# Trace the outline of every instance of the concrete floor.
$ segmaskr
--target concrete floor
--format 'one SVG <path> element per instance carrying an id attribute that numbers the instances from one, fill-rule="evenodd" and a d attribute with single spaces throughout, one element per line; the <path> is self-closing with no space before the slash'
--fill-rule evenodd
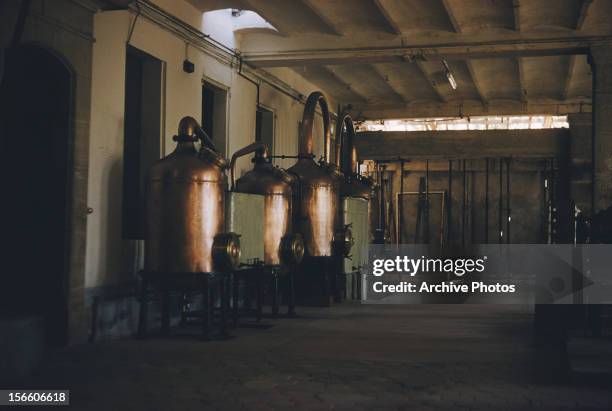
<path id="1" fill-rule="evenodd" d="M 267 329 L 244 327 L 233 332 L 236 337 L 226 341 L 203 342 L 193 338 L 106 341 L 72 348 L 52 355 L 29 385 L 70 387 L 73 409 L 82 410 L 286 410 L 455 410 L 460 409 L 507 410 L 546 409 L 612 410 L 612 376 L 590 380 L 578 377 L 573 384 L 539 384 L 534 377 L 534 352 L 531 342 L 532 317 L 527 308 L 512 306 L 373 306 L 346 304 L 331 308 L 298 308 L 302 317 L 294 320 L 282 319 L 263 321 L 274 326 Z"/>

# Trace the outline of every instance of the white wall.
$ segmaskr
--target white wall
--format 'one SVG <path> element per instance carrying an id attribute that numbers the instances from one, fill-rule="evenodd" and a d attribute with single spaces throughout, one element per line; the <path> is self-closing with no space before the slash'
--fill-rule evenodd
<path id="1" fill-rule="evenodd" d="M 128 35 L 134 16 L 126 11 L 109 11 L 96 14 L 94 20 L 94 34 L 91 109 L 88 205 L 94 211 L 88 218 L 85 286 L 92 287 L 118 284 L 131 281 L 142 257 L 142 243 L 121 239 L 121 213 L 124 107 L 125 53 Z M 193 47 L 189 47 L 189 59 L 195 63 L 195 73 L 189 74 L 182 71 L 182 63 L 185 57 L 185 41 L 144 18 L 140 17 L 136 22 L 131 39 L 131 45 L 165 62 L 166 66 L 164 133 L 162 137 L 162 155 L 170 154 L 175 145 L 172 139 L 180 119 L 188 114 L 201 121 L 201 79 L 206 78 L 229 89 L 228 102 L 228 155 L 255 140 L 256 87 L 232 69 Z M 276 112 L 275 154 L 296 154 L 298 126 L 303 110 L 302 104 L 266 85 L 261 85 L 260 102 Z M 305 95 L 317 88 L 290 70 L 277 68 L 273 73 Z M 157 0 L 158 4 L 170 8 L 177 4 L 178 10 L 167 10 L 177 16 L 183 14 L 191 19 L 190 24 L 195 25 L 196 21 L 182 3 Z M 250 159 L 244 157 L 237 165 L 237 177 L 251 167 Z M 320 123 L 315 136 L 315 149 L 318 156 L 322 150 Z M 281 165 L 290 166 L 294 160 L 285 160 Z"/>

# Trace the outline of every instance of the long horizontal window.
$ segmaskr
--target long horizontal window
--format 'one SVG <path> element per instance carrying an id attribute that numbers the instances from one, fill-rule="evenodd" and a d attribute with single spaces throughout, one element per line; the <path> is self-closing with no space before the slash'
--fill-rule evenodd
<path id="1" fill-rule="evenodd" d="M 536 129 L 569 128 L 567 116 L 537 115 L 531 115 L 529 116 L 484 116 L 440 118 L 424 118 L 365 121 L 358 124 L 358 131 L 434 131 L 457 130 L 486 130 L 509 129 Z"/>

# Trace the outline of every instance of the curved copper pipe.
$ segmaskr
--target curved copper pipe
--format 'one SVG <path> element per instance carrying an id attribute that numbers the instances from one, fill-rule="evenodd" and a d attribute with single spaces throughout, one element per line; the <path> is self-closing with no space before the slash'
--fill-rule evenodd
<path id="1" fill-rule="evenodd" d="M 336 129 L 336 143 L 335 164 L 342 173 L 348 176 L 349 175 L 357 172 L 357 155 L 354 143 L 356 135 L 354 124 L 350 114 L 343 112 L 338 118 Z M 346 133 L 342 133 L 345 126 L 346 128 Z"/>
<path id="2" fill-rule="evenodd" d="M 313 158 L 313 130 L 316 105 L 319 104 L 322 112 L 324 129 L 324 139 L 325 143 L 324 154 L 326 159 L 330 156 L 328 151 L 331 140 L 329 110 L 327 100 L 321 91 L 315 91 L 310 94 L 305 105 L 299 139 L 299 158 Z"/>
<path id="3" fill-rule="evenodd" d="M 256 152 L 260 150 L 263 151 L 263 157 L 268 157 L 268 149 L 267 145 L 262 142 L 254 142 L 240 149 L 233 154 L 231 158 L 230 165 L 231 191 L 235 190 L 234 189 L 235 183 L 235 164 L 238 158 L 251 153 Z"/>
<path id="4" fill-rule="evenodd" d="M 198 126 L 196 130 L 196 134 L 201 141 L 203 145 L 215 152 L 217 152 L 217 151 L 216 147 L 215 147 L 211 137 L 206 133 L 202 127 Z"/>
<path id="5" fill-rule="evenodd" d="M 185 116 L 180 120 L 178 128 L 178 134 L 174 138 L 175 141 L 190 141 L 195 142 L 198 138 L 204 147 L 206 147 L 217 153 L 217 151 L 210 136 L 204 131 L 197 120 L 190 116 Z"/>
<path id="6" fill-rule="evenodd" d="M 337 118 L 335 130 L 335 156 L 334 163 L 337 169 L 340 170 L 341 164 L 341 157 L 343 132 L 345 115 L 344 116 L 342 112 Z"/>

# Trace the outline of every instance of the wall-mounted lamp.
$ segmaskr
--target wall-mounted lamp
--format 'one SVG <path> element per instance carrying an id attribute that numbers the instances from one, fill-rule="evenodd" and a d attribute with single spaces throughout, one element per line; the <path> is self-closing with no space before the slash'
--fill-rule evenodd
<path id="1" fill-rule="evenodd" d="M 185 59 L 183 62 L 183 71 L 190 74 L 194 72 L 195 70 L 195 64 L 189 60 L 188 53 L 189 45 L 186 41 L 185 46 Z"/>
<path id="2" fill-rule="evenodd" d="M 185 59 L 183 63 L 183 71 L 190 74 L 194 72 L 195 70 L 195 64 L 187 59 Z"/>

